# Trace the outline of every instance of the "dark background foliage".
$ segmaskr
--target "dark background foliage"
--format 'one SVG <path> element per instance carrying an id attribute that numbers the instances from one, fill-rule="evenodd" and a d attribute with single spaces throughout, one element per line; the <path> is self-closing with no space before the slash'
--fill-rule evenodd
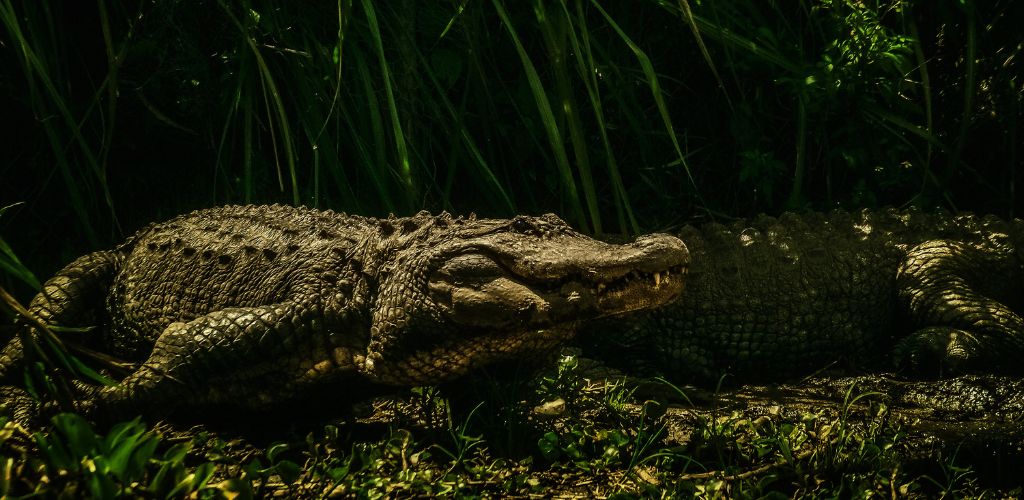
<path id="1" fill-rule="evenodd" d="M 108 247 L 144 224 L 194 209 L 225 203 L 292 203 L 373 215 L 410 214 L 422 208 L 494 216 L 552 211 L 592 233 L 635 233 L 702 220 L 795 210 L 914 205 L 1017 215 L 1021 133 L 1021 38 L 1024 4 L 1007 0 L 586 1 L 390 1 L 280 2 L 257 0 L 173 0 L 72 2 L 0 0 L 0 97 L 6 132 L 0 171 L 0 207 L 20 202 L 0 216 L 0 234 L 29 267 L 43 276 L 88 250 Z"/>
<path id="2" fill-rule="evenodd" d="M 199 208 L 228 203 L 289 203 L 381 216 L 427 209 L 495 216 L 553 211 L 594 235 L 632 234 L 697 222 L 779 212 L 890 206 L 1019 215 L 1022 29 L 1024 2 L 1009 0 L 471 0 L 420 1 L 122 0 L 0 0 L 0 85 L 4 154 L 0 164 L 0 272 L 0 286 L 26 299 L 41 278 L 88 251 L 110 247 L 145 224 Z M 92 492 L 95 497 L 147 490 L 149 495 L 257 491 L 272 482 L 294 493 L 301 484 L 349 494 L 538 493 L 551 485 L 618 490 L 642 463 L 657 464 L 661 485 L 636 482 L 650 494 L 760 495 L 762 491 L 807 492 L 827 496 L 973 494 L 974 472 L 954 463 L 971 455 L 968 445 L 930 465 L 897 461 L 907 435 L 873 391 L 855 396 L 851 385 L 838 420 L 824 417 L 820 407 L 793 424 L 718 415 L 697 421 L 691 449 L 661 448 L 659 416 L 622 411 L 635 390 L 611 382 L 601 398 L 610 421 L 594 423 L 589 415 L 555 431 L 507 415 L 502 408 L 527 408 L 517 386 L 476 377 L 500 404 L 447 422 L 444 440 L 398 428 L 378 440 L 339 436 L 338 426 L 246 456 L 244 474 L 225 459 L 228 443 L 203 431 L 170 441 L 136 421 L 118 424 L 103 438 L 83 418 L 65 413 L 35 439 L 39 457 L 0 458 L 0 491 Z M 583 386 L 570 356 L 559 363 L 557 377 L 540 379 L 535 401 L 580 401 Z M 1008 481 L 1007 456 L 987 432 L 978 470 Z M 683 475 L 694 464 L 714 470 L 765 471 L 733 486 L 705 474 Z M 444 400 L 429 388 L 420 393 L 441 411 Z M 7 422 L 0 444 L 15 442 Z M 499 429 L 485 440 L 477 425 Z M 530 456 L 517 462 L 511 449 Z"/>

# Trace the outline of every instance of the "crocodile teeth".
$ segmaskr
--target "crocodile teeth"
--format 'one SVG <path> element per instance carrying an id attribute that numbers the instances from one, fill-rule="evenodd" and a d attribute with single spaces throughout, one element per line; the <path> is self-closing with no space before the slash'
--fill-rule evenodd
<path id="1" fill-rule="evenodd" d="M 656 288 L 660 287 L 661 280 L 661 276 L 659 272 L 656 272 L 652 275 L 654 276 L 655 288 Z"/>
<path id="2" fill-rule="evenodd" d="M 601 292 L 605 289 L 607 285 L 604 283 L 598 283 L 597 286 L 597 292 L 599 293 Z"/>

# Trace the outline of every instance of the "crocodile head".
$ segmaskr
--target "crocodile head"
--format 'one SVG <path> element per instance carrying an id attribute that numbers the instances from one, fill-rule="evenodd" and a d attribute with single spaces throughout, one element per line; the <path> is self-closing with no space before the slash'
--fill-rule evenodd
<path id="1" fill-rule="evenodd" d="M 676 237 L 660 234 L 644 236 L 628 244 L 618 245 L 600 242 L 575 231 L 559 218 L 551 214 L 538 217 L 521 216 L 508 220 L 453 219 L 445 215 L 434 217 L 422 215 L 404 221 L 409 235 L 382 264 L 378 275 L 369 346 L 361 367 L 364 374 L 379 382 L 394 384 L 431 383 L 449 379 L 488 363 L 549 350 L 571 337 L 578 322 L 658 306 L 674 299 L 681 293 L 689 256 L 686 246 Z"/>

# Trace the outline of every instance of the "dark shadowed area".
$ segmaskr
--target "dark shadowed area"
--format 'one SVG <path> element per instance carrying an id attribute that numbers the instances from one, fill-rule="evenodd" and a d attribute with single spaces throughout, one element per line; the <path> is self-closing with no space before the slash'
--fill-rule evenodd
<path id="1" fill-rule="evenodd" d="M 1020 496 L 1022 420 L 1019 368 L 1024 3 L 1011 0 L 0 0 L 0 105 L 5 153 L 0 161 L 0 339 L 14 338 L 18 303 L 27 304 L 45 280 L 82 255 L 112 249 L 148 225 L 215 205 L 284 204 L 387 220 L 423 211 L 514 221 L 557 221 L 587 244 L 567 252 L 559 239 L 487 241 L 491 247 L 453 258 L 430 273 L 431 299 L 446 300 L 474 333 L 529 321 L 574 325 L 602 309 L 644 309 L 665 299 L 647 292 L 682 276 L 679 262 L 651 257 L 637 246 L 607 247 L 645 234 L 671 232 L 682 237 L 694 258 L 681 302 L 655 312 L 604 323 L 604 338 L 546 344 L 509 366 L 492 366 L 469 377 L 346 405 L 340 414 L 316 418 L 296 408 L 266 423 L 240 411 L 236 426 L 152 418 L 97 426 L 75 413 L 61 413 L 31 428 L 0 419 L 0 495 L 168 496 L 360 495 L 368 498 L 437 495 L 565 496 Z M 141 282 L 137 303 L 150 305 L 138 323 L 123 313 L 123 292 L 89 279 L 88 309 L 74 326 L 116 309 L 114 321 L 161 326 L 218 311 L 221 306 L 255 306 L 197 291 L 187 302 L 153 300 L 173 287 L 206 291 L 253 282 L 245 276 L 287 274 L 286 266 L 262 265 L 311 250 L 282 237 L 264 243 L 255 223 L 234 228 L 247 241 L 230 243 L 215 236 L 190 246 L 199 257 L 229 246 L 271 249 L 276 260 L 253 254 L 236 279 L 214 283 L 208 275 L 173 261 L 138 259 L 171 279 L 126 272 L 120 280 Z M 94 332 L 58 327 L 14 378 L 23 388 L 0 387 L 5 407 L 34 408 L 34 396 L 49 416 L 66 407 L 81 386 L 132 372 L 115 359 L 76 358 L 56 349 L 57 338 L 71 345 Z M 159 332 L 147 330 L 108 354 L 143 360 Z M 273 384 L 206 395 L 247 409 Z M 355 281 L 373 287 L 378 279 L 341 254 Z M 244 258 L 221 251 L 206 263 L 213 270 Z M 607 252 L 629 265 L 590 272 Z M 412 331 L 437 320 L 435 310 L 421 310 Z M 380 343 L 431 341 L 382 334 Z M 317 308 L 328 284 L 314 279 Z M 207 279 L 209 287 L 185 287 L 187 279 Z M 255 374 L 264 358 L 241 362 Z"/>

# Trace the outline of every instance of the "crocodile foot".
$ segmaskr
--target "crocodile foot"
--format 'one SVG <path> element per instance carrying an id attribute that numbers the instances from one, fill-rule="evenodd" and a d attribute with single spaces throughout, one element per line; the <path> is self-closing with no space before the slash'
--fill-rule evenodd
<path id="1" fill-rule="evenodd" d="M 950 327 L 934 326 L 921 329 L 898 343 L 894 351 L 896 364 L 900 368 L 921 375 L 935 374 L 940 378 L 972 371 L 982 360 L 980 355 L 981 343 L 976 335 L 968 331 Z"/>

